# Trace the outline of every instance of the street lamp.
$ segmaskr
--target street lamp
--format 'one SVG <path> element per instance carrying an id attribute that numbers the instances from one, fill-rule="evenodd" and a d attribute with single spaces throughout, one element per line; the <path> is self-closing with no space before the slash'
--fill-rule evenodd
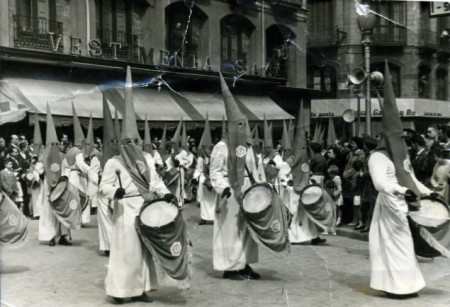
<path id="1" fill-rule="evenodd" d="M 368 10 L 368 5 L 365 5 L 367 9 L 364 14 L 360 14 L 357 19 L 358 26 L 362 33 L 362 43 L 364 47 L 365 69 L 367 75 L 370 76 L 370 46 L 372 42 L 371 37 L 372 33 L 377 21 L 377 16 L 372 13 Z M 366 134 L 371 136 L 371 101 L 370 78 L 366 78 Z"/>

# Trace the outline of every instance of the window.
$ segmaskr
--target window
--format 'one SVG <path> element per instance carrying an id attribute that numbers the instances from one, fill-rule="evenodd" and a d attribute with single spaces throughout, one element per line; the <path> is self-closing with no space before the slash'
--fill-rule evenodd
<path id="1" fill-rule="evenodd" d="M 332 0 L 308 0 L 309 17 L 308 18 L 308 45 L 315 46 L 334 45 L 336 41 L 335 32 L 335 20 Z"/>
<path id="2" fill-rule="evenodd" d="M 441 68 L 439 68 L 436 72 L 436 99 L 441 100 L 447 100 L 447 77 L 448 73 L 445 69 Z"/>
<path id="3" fill-rule="evenodd" d="M 318 66 L 312 66 L 308 68 L 307 75 L 307 84 L 308 88 L 311 88 L 316 90 L 320 90 L 335 97 L 336 93 L 336 86 L 337 88 L 336 79 L 336 74 L 335 70 L 331 67 L 323 65 Z"/>
<path id="4" fill-rule="evenodd" d="M 419 98 L 430 98 L 430 85 L 429 87 L 430 81 L 430 77 L 431 69 L 426 65 L 420 65 L 418 71 L 418 90 Z"/>
<path id="5" fill-rule="evenodd" d="M 395 96 L 397 97 L 401 97 L 401 80 L 400 67 L 394 64 L 390 63 L 388 63 L 390 72 L 392 79 L 392 83 L 394 91 Z M 385 68 L 385 63 L 383 62 L 375 62 L 370 65 L 370 70 L 371 72 L 376 71 L 378 71 L 385 75 L 384 66 Z M 383 91 L 380 91 L 380 94 L 383 98 Z"/>
<path id="6" fill-rule="evenodd" d="M 110 57 L 115 56 L 120 59 L 137 61 L 137 55 L 138 41 L 137 36 L 132 34 L 132 1 L 118 0 L 96 0 L 96 20 L 97 38 L 102 42 L 102 49 L 105 56 Z M 115 43 L 120 44 L 120 46 L 116 45 L 110 43 Z"/>
<path id="7" fill-rule="evenodd" d="M 251 34 L 255 28 L 247 18 L 237 15 L 230 15 L 221 19 L 221 50 L 222 70 L 229 71 L 233 71 L 246 70 L 248 58 L 249 49 Z"/>
<path id="8" fill-rule="evenodd" d="M 202 11 L 195 6 L 180 2 L 171 5 L 166 8 L 166 28 L 167 30 L 166 47 L 170 54 L 168 58 L 173 60 L 170 64 L 177 64 L 186 67 L 196 67 L 197 63 L 197 58 L 207 53 L 206 25 L 207 17 Z M 192 8 L 192 15 L 190 11 L 191 6 Z M 177 63 L 176 61 L 180 61 L 182 63 Z"/>
<path id="9" fill-rule="evenodd" d="M 402 44 L 406 43 L 406 28 L 400 25 L 406 25 L 406 16 L 405 1 L 400 1 L 396 2 L 383 0 L 379 1 L 372 0 L 369 3 L 371 9 L 381 15 L 388 18 L 384 18 L 378 17 L 376 25 L 373 32 L 373 43 L 388 44 L 394 45 L 397 44 Z M 397 22 L 393 24 L 392 20 Z"/>
<path id="10" fill-rule="evenodd" d="M 266 76 L 270 77 L 283 78 L 287 79 L 288 75 L 288 65 L 287 67 L 289 53 L 289 49 L 291 45 L 289 41 L 295 39 L 295 35 L 290 29 L 285 26 L 281 25 L 274 25 L 269 27 L 266 31 L 266 69 Z"/>

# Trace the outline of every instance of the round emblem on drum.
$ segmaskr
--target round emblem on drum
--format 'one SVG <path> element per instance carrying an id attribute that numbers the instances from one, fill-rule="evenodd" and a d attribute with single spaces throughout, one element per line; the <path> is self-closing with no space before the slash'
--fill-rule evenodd
<path id="1" fill-rule="evenodd" d="M 13 226 L 17 225 L 17 223 L 18 221 L 16 216 L 12 215 L 10 215 L 8 221 L 11 226 Z"/>
<path id="2" fill-rule="evenodd" d="M 410 172 L 411 172 L 411 162 L 409 158 L 406 158 L 403 162 L 403 166 L 405 170 L 405 171 Z"/>
<path id="3" fill-rule="evenodd" d="M 181 243 L 179 241 L 175 241 L 177 242 L 174 242 L 170 248 L 171 255 L 174 256 L 179 256 L 181 253 Z"/>
<path id="4" fill-rule="evenodd" d="M 274 220 L 271 225 L 271 229 L 275 232 L 279 232 L 281 229 L 281 225 L 279 221 L 278 220 Z"/>
<path id="5" fill-rule="evenodd" d="M 236 149 L 236 156 L 240 158 L 244 157 L 245 156 L 247 151 L 245 147 L 241 145 L 239 145 Z"/>
<path id="6" fill-rule="evenodd" d="M 50 167 L 51 171 L 57 173 L 55 172 L 59 172 L 60 168 L 59 164 L 55 163 L 52 163 Z"/>
<path id="7" fill-rule="evenodd" d="M 71 200 L 69 204 L 69 207 L 73 210 L 77 209 L 78 205 L 78 202 L 75 200 Z"/>
<path id="8" fill-rule="evenodd" d="M 136 163 L 137 170 L 142 174 L 145 172 L 145 167 L 143 162 L 139 160 L 137 160 Z"/>
<path id="9" fill-rule="evenodd" d="M 307 172 L 309 171 L 309 165 L 307 163 L 303 163 L 301 167 L 302 171 L 306 173 Z"/>
<path id="10" fill-rule="evenodd" d="M 331 212 L 332 210 L 331 204 L 330 203 L 326 203 L 325 208 L 325 209 L 327 212 Z"/>

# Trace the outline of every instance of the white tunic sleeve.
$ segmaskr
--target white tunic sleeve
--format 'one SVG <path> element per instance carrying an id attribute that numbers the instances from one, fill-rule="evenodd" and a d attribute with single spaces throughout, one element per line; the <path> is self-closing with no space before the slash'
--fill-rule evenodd
<path id="1" fill-rule="evenodd" d="M 398 197 L 397 193 L 403 194 L 406 192 L 407 188 L 399 185 L 397 180 L 395 177 L 395 169 L 392 161 L 387 157 L 383 153 L 375 152 L 371 154 L 368 162 L 370 174 L 374 185 L 377 191 L 387 194 L 393 197 Z M 390 171 L 393 176 L 389 176 Z"/>
<path id="2" fill-rule="evenodd" d="M 214 146 L 211 156 L 210 165 L 210 177 L 213 188 L 215 192 L 221 195 L 225 188 L 229 187 L 227 167 L 227 163 L 226 159 L 228 158 L 227 146 L 224 142 L 220 142 Z"/>
<path id="3" fill-rule="evenodd" d="M 115 159 L 109 159 L 106 163 L 102 174 L 102 178 L 101 182 L 99 186 L 99 193 L 105 198 L 109 200 L 113 200 L 115 192 L 119 186 L 117 177 L 116 173 L 116 169 L 118 169 L 118 162 L 115 161 Z"/>
<path id="4" fill-rule="evenodd" d="M 195 170 L 193 177 L 194 179 L 198 179 L 201 174 L 203 173 L 203 167 L 204 161 L 203 157 L 198 157 Z"/>

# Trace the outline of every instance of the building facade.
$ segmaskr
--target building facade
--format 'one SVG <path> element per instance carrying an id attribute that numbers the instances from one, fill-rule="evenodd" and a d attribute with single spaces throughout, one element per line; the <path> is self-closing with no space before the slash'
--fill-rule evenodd
<path id="1" fill-rule="evenodd" d="M 378 18 L 371 37 L 370 56 L 370 70 L 384 72 L 384 61 L 387 60 L 393 80 L 394 90 L 404 126 L 423 132 L 428 124 L 446 125 L 450 119 L 448 64 L 450 53 L 450 41 L 449 37 L 450 19 L 448 15 L 432 16 L 433 2 L 426 1 L 394 1 L 373 0 L 358 2 L 368 5 Z M 364 89 L 359 86 L 349 85 L 348 76 L 355 69 L 359 67 L 364 69 L 364 51 L 361 41 L 361 32 L 357 23 L 358 16 L 354 0 L 310 0 L 308 4 L 309 13 L 308 22 L 308 34 L 307 87 L 322 90 L 326 98 L 313 100 L 311 112 L 312 122 L 319 120 L 325 124 L 329 121 L 321 118 L 331 115 L 335 118 L 341 133 L 354 133 L 358 130 L 356 121 L 348 125 L 342 118 L 344 110 L 349 109 L 357 110 L 359 96 L 361 121 L 360 134 L 364 132 L 365 110 Z M 375 89 L 372 93 L 371 110 L 373 135 L 381 130 L 381 109 Z M 382 87 L 377 90 L 382 96 Z"/>
<path id="2" fill-rule="evenodd" d="M 304 100 L 308 113 L 311 91 L 306 89 L 306 29 L 307 19 L 306 0 L 277 1 L 225 0 L 187 0 L 183 1 L 167 0 L 1 0 L 0 5 L 0 51 L 1 71 L 0 102 L 3 107 L 0 113 L 0 124 L 19 121 L 26 117 L 33 123 L 31 114 L 37 113 L 41 120 L 45 120 L 45 103 L 49 104 L 58 124 L 70 124 L 71 102 L 76 106 L 85 125 L 91 111 L 94 119 L 101 119 L 102 94 L 109 102 L 113 110 L 123 111 L 123 94 L 115 84 L 124 80 L 126 66 L 131 65 L 133 80 L 140 86 L 133 94 L 139 120 L 147 115 L 153 126 L 161 126 L 165 122 L 176 122 L 181 118 L 194 124 L 203 122 L 208 110 L 209 120 L 220 122 L 224 113 L 217 73 L 222 71 L 251 121 L 261 121 L 264 114 L 276 122 L 297 113 L 300 100 Z"/>

